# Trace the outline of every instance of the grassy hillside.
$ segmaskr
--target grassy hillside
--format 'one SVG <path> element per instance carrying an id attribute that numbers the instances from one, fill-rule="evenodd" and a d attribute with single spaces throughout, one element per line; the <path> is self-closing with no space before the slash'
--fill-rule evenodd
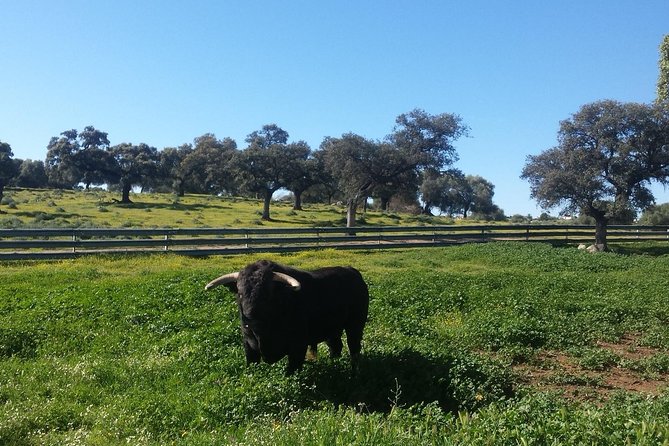
<path id="1" fill-rule="evenodd" d="M 283 363 L 245 367 L 233 295 L 223 289 L 203 292 L 204 283 L 222 273 L 237 270 L 256 257 L 238 256 L 195 259 L 168 255 L 90 258 L 56 262 L 4 263 L 0 274 L 0 444 L 22 445 L 311 444 L 621 444 L 652 445 L 669 443 L 669 394 L 666 389 L 669 369 L 669 255 L 665 255 L 588 254 L 578 250 L 539 244 L 498 243 L 386 252 L 318 251 L 268 257 L 305 269 L 336 263 L 358 266 L 369 285 L 372 298 L 360 373 L 355 379 L 348 376 L 348 356 L 334 362 L 327 357 L 327 348 L 294 377 L 283 377 Z"/>
<path id="2" fill-rule="evenodd" d="M 21 190 L 8 190 L 0 206 L 0 228 L 33 227 L 249 227 L 260 225 L 285 226 L 345 226 L 345 210 L 343 206 L 331 205 L 304 205 L 304 211 L 294 211 L 290 202 L 275 202 L 271 208 L 272 222 L 261 221 L 262 202 L 258 200 L 214 197 L 205 195 L 188 195 L 183 197 L 167 194 L 135 194 L 131 196 L 133 204 L 121 204 L 114 201 L 119 195 L 102 191 Z M 453 221 L 442 217 L 429 217 L 377 212 L 368 212 L 361 216 L 360 224 L 385 225 L 445 224 Z"/>

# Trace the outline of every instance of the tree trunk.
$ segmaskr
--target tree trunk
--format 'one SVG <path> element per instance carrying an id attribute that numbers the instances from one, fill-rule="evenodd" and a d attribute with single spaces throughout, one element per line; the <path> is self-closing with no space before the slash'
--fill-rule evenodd
<path id="1" fill-rule="evenodd" d="M 132 203 L 132 202 L 129 197 L 129 196 L 132 186 L 131 184 L 124 184 L 126 183 L 122 184 L 122 196 L 121 203 Z"/>
<path id="2" fill-rule="evenodd" d="M 294 196 L 294 203 L 293 210 L 303 210 L 302 207 L 302 201 L 301 197 L 302 193 L 301 191 L 295 191 L 293 192 Z"/>
<path id="3" fill-rule="evenodd" d="M 0 180 L 0 202 L 1 202 L 4 196 L 4 190 L 5 186 L 4 181 Z"/>
<path id="4" fill-rule="evenodd" d="M 176 193 L 178 197 L 184 197 L 185 195 L 185 179 L 180 178 L 176 178 L 174 184 L 174 188 L 176 189 Z"/>
<path id="5" fill-rule="evenodd" d="M 607 242 L 607 231 L 608 219 L 603 216 L 595 216 L 595 245 L 602 245 L 604 251 L 608 249 Z"/>
<path id="6" fill-rule="evenodd" d="M 270 205 L 273 192 L 273 191 L 269 190 L 265 190 L 264 195 L 263 211 L 261 219 L 265 221 L 269 221 L 271 220 L 270 215 Z"/>
<path id="7" fill-rule="evenodd" d="M 381 197 L 380 207 L 382 212 L 387 212 L 389 207 L 390 198 L 385 197 Z"/>
<path id="8" fill-rule="evenodd" d="M 349 228 L 355 227 L 356 223 L 357 203 L 357 199 L 353 198 L 354 199 L 349 199 L 347 203 L 347 207 L 346 226 Z M 355 232 L 349 232 L 349 235 L 355 235 Z"/>

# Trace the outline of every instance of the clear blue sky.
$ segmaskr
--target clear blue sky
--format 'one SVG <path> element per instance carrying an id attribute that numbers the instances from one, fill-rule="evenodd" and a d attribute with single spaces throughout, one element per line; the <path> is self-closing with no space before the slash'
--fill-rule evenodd
<path id="1" fill-rule="evenodd" d="M 64 130 L 92 125 L 108 133 L 111 144 L 143 142 L 161 149 L 186 143 L 205 133 L 234 138 L 242 149 L 247 134 L 273 122 L 289 132 L 292 141 L 305 140 L 316 150 L 324 137 L 353 132 L 379 140 L 391 132 L 397 115 L 419 107 L 432 113 L 457 113 L 471 129 L 471 136 L 455 142 L 460 158 L 456 166 L 468 174 L 478 174 L 495 183 L 495 201 L 508 214 L 538 214 L 542 212 L 530 198 L 528 184 L 518 178 L 528 154 L 537 154 L 555 144 L 558 124 L 587 103 L 602 99 L 645 102 L 653 101 L 658 73 L 658 46 L 669 29 L 669 0 L 390 1 L 203 1 L 133 1 L 0 0 L 0 140 L 10 144 L 17 159 L 45 159 L 48 140 Z M 658 202 L 669 202 L 669 194 L 659 188 Z"/>

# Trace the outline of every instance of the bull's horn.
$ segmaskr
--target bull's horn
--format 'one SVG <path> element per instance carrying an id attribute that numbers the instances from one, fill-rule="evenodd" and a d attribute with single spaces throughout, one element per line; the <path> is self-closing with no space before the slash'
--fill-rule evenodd
<path id="1" fill-rule="evenodd" d="M 219 277 L 215 279 L 210 282 L 205 286 L 205 290 L 208 290 L 220 285 L 222 285 L 233 282 L 236 282 L 239 274 L 239 271 L 234 273 L 230 273 Z"/>
<path id="2" fill-rule="evenodd" d="M 296 291 L 300 290 L 301 286 L 300 282 L 296 279 L 286 274 L 278 272 L 273 272 L 275 281 L 278 281 L 286 284 L 293 288 Z"/>

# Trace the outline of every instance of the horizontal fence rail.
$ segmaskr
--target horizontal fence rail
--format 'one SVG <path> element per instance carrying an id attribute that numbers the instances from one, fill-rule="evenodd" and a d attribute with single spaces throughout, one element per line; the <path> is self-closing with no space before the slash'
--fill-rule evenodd
<path id="1" fill-rule="evenodd" d="M 433 246 L 477 242 L 502 241 L 534 241 L 593 244 L 595 228 L 591 226 L 538 225 L 445 225 L 443 226 L 381 227 L 259 228 L 204 228 L 156 229 L 0 229 L 0 260 L 11 260 L 76 257 L 91 254 L 159 252 L 163 251 L 194 256 L 199 256 L 256 252 L 285 252 L 325 248 L 346 249 L 386 249 Z M 608 240 L 612 242 L 655 241 L 669 241 L 669 226 L 608 226 Z"/>

